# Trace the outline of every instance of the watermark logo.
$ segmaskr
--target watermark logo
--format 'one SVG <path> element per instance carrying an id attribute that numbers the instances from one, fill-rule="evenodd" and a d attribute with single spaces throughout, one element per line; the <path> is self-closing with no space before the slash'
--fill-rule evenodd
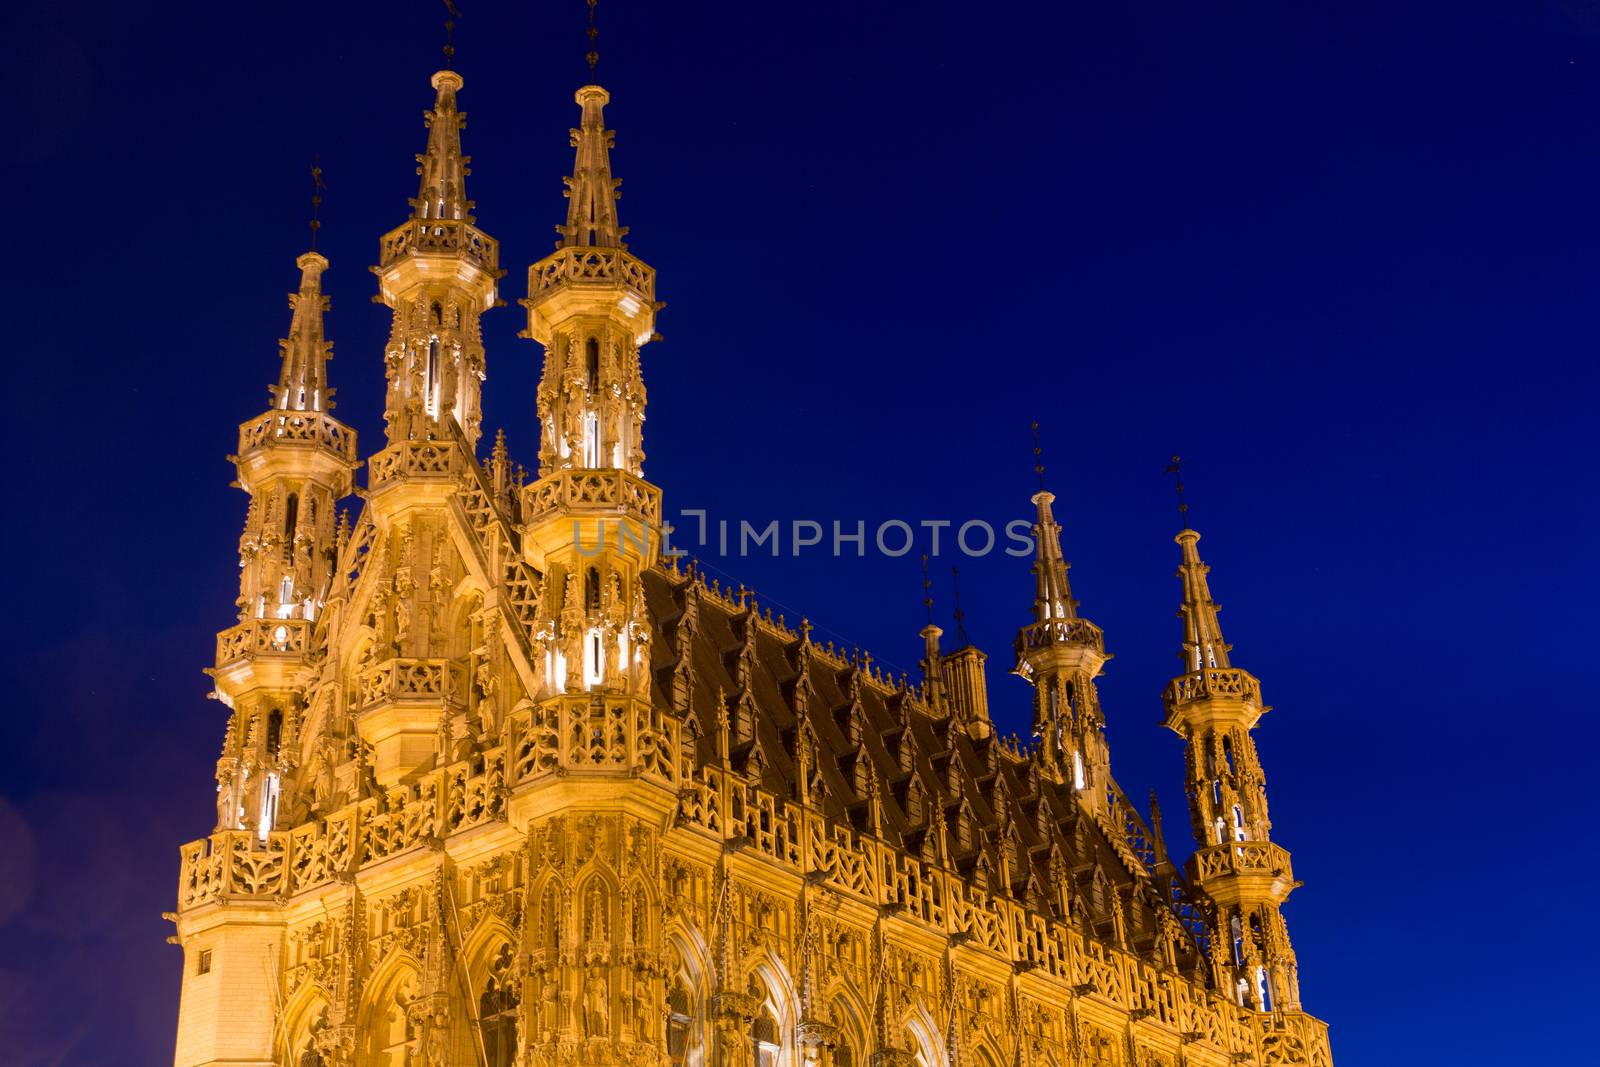
<path id="1" fill-rule="evenodd" d="M 659 532 L 638 521 L 601 519 L 592 537 L 586 541 L 579 528 L 595 524 L 574 522 L 574 538 L 580 555 L 594 556 L 614 544 L 618 551 L 627 552 L 630 546 L 644 555 L 656 540 L 662 558 L 681 558 L 692 553 L 702 556 L 713 552 L 723 557 L 824 555 L 863 558 L 871 551 L 893 559 L 917 553 L 936 558 L 945 553 L 978 558 L 998 552 L 1014 557 L 1030 557 L 1036 548 L 1031 521 L 1014 519 L 998 527 L 985 519 L 887 519 L 871 524 L 866 520 L 771 519 L 759 524 L 746 519 L 713 518 L 704 508 L 679 510 L 680 524 L 664 522 Z"/>

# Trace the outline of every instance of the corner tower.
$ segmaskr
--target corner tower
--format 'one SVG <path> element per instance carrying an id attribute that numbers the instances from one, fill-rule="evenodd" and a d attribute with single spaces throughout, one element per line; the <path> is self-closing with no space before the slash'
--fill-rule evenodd
<path id="1" fill-rule="evenodd" d="M 310 690 L 321 668 L 313 637 L 328 596 L 340 540 L 334 512 L 337 501 L 351 492 L 357 445 L 355 432 L 329 414 L 333 401 L 325 370 L 331 347 L 324 337 L 321 277 L 329 262 L 315 251 L 299 256 L 300 286 L 289 298 L 292 315 L 289 337 L 281 341 L 281 368 L 268 411 L 240 425 L 237 455 L 231 457 L 250 502 L 239 550 L 238 623 L 217 635 L 213 693 L 230 711 L 217 771 L 217 820 L 210 841 L 187 847 L 185 856 L 217 856 L 205 874 L 193 863 L 180 881 L 180 895 L 221 879 L 222 856 L 241 856 L 241 864 L 266 855 L 301 800 L 292 792 Z M 239 899 L 226 908 L 200 908 L 173 915 L 185 956 L 175 1062 L 182 1065 L 273 1063 L 277 1032 L 271 1012 L 263 1009 L 276 992 L 275 966 L 287 920 L 279 900 Z"/>
<path id="2" fill-rule="evenodd" d="M 1271 840 L 1264 775 L 1252 737 L 1253 728 L 1266 710 L 1257 678 L 1231 663 L 1207 580 L 1208 569 L 1196 550 L 1200 534 L 1186 527 L 1176 536 L 1181 552 L 1183 642 L 1181 654 L 1186 670 L 1165 689 L 1166 725 L 1185 740 L 1187 792 L 1197 849 L 1189 861 L 1188 877 L 1217 905 L 1217 929 L 1213 936 L 1213 961 L 1239 1004 L 1260 1011 L 1300 1012 L 1297 964 L 1280 908 L 1295 886 L 1289 853 Z"/>
<path id="3" fill-rule="evenodd" d="M 481 314 L 497 304 L 498 245 L 476 225 L 465 187 L 471 158 L 462 154 L 461 137 L 467 118 L 457 107 L 457 95 L 464 83 L 459 73 L 442 69 L 430 79 L 436 94 L 433 108 L 424 114 L 428 129 L 426 152 L 416 157 L 420 182 L 410 219 L 381 238 L 379 264 L 372 269 L 379 279 L 379 299 L 394 312 L 391 333 L 385 356 L 388 390 L 385 409 L 386 432 L 391 449 L 399 443 L 449 439 L 452 422 L 472 447 L 481 435 L 481 385 L 487 374 L 479 321 Z"/>
<path id="4" fill-rule="evenodd" d="M 618 181 L 612 177 L 608 155 L 614 139 L 603 120 L 608 91 L 592 83 L 576 91 L 581 126 L 570 133 L 575 156 L 573 175 L 565 180 L 569 208 L 554 252 L 529 266 L 526 336 L 544 346 L 544 368 L 537 395 L 541 432 L 539 478 L 524 489 L 522 541 L 528 562 L 544 574 L 544 599 L 536 636 L 542 647 L 541 696 L 607 692 L 649 701 L 649 627 L 640 575 L 657 559 L 661 492 L 643 478 L 642 434 L 646 403 L 639 349 L 654 338 L 655 272 L 628 251 L 617 215 Z"/>
<path id="5" fill-rule="evenodd" d="M 296 259 L 301 275 L 299 290 L 288 298 L 292 313 L 289 337 L 280 341 L 281 368 L 268 411 L 240 425 L 238 453 L 230 458 L 251 501 L 239 545 L 240 575 L 237 624 L 218 635 L 213 675 L 217 697 L 233 711 L 218 769 L 218 829 L 268 832 L 274 828 L 283 770 L 279 762 L 285 739 L 303 709 L 305 692 L 315 673 L 310 634 L 322 608 L 337 560 L 335 502 L 351 493 L 357 446 L 356 433 L 330 414 L 334 398 L 325 373 L 332 346 L 324 337 L 323 315 L 329 304 L 320 283 L 329 261 L 313 250 Z"/>
<path id="6" fill-rule="evenodd" d="M 1042 770 L 1054 779 L 1070 782 L 1082 803 L 1095 812 L 1104 812 L 1111 781 L 1104 723 L 1095 680 L 1111 656 L 1105 652 L 1102 630 L 1079 614 L 1068 583 L 1068 565 L 1061 550 L 1060 529 L 1051 512 L 1054 495 L 1043 488 L 1041 467 L 1041 488 L 1031 499 L 1037 510 L 1033 533 L 1036 543 L 1034 621 L 1020 629 L 1015 642 L 1016 664 L 1013 671 L 1034 686 L 1033 733 L 1039 739 Z"/>

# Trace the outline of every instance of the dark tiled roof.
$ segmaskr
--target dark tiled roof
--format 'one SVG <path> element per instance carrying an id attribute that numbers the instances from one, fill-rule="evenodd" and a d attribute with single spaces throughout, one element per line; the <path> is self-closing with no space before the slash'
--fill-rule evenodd
<path id="1" fill-rule="evenodd" d="M 1085 810 L 1070 787 L 1042 775 L 1027 750 L 993 736 L 974 739 L 951 716 L 934 713 L 920 688 L 888 679 L 861 655 L 821 645 L 764 612 L 742 591 L 732 595 L 691 575 L 657 567 L 645 576 L 646 601 L 654 621 L 654 699 L 684 716 L 699 764 L 720 763 L 719 718 L 727 717 L 727 765 L 785 799 L 799 802 L 802 741 L 812 753 L 805 798 L 828 818 L 839 820 L 1041 911 L 1089 924 L 1100 939 L 1115 937 L 1114 900 L 1122 900 L 1129 944 L 1159 957 L 1162 937 L 1172 941 L 1181 967 L 1195 965 L 1200 950 L 1186 886 L 1143 821 L 1113 786 L 1114 817 L 1100 820 Z M 1056 884 L 1068 883 L 1071 915 L 1063 915 Z"/>

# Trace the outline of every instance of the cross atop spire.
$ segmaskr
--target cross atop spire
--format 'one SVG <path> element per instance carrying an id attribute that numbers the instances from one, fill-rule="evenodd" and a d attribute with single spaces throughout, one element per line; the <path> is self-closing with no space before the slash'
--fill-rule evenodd
<path id="1" fill-rule="evenodd" d="M 310 251 L 316 252 L 318 235 L 321 227 L 320 216 L 321 194 L 326 191 L 327 187 L 322 178 L 322 170 L 320 166 L 320 154 L 314 154 L 313 163 L 310 173 L 313 185 L 311 200 L 311 216 L 309 221 L 310 237 Z"/>
<path id="2" fill-rule="evenodd" d="M 1042 451 L 1038 433 L 1039 425 L 1036 420 L 1031 423 L 1031 428 L 1033 443 L 1033 453 L 1035 460 L 1034 470 L 1038 481 L 1038 487 L 1040 491 L 1044 491 L 1044 467 L 1042 461 Z"/>
<path id="3" fill-rule="evenodd" d="M 1182 582 L 1183 598 L 1179 614 L 1184 623 L 1183 658 L 1189 671 L 1230 667 L 1228 653 L 1231 647 L 1224 641 L 1218 617 L 1220 608 L 1211 597 L 1207 579 L 1209 568 L 1199 557 L 1196 546 L 1201 534 L 1187 527 L 1175 537 L 1181 548 L 1181 562 L 1178 574 Z"/>
<path id="4" fill-rule="evenodd" d="M 620 180 L 612 178 L 608 150 L 614 146 L 614 133 L 605 127 L 603 109 L 610 99 L 608 91 L 591 83 L 578 90 L 574 98 L 581 108 L 581 127 L 570 131 L 572 147 L 576 150 L 573 174 L 564 180 L 569 205 L 566 224 L 557 228 L 562 237 L 556 247 L 600 247 L 625 249 L 626 228 L 618 225 L 616 204 Z"/>
<path id="5" fill-rule="evenodd" d="M 412 203 L 414 219 L 474 221 L 471 214 L 474 204 L 465 195 L 465 179 L 470 173 L 470 158 L 462 154 L 460 135 L 466 124 L 466 115 L 457 110 L 456 98 L 465 81 L 458 73 L 447 69 L 435 73 L 430 81 L 437 94 L 434 107 L 424 114 L 429 133 L 425 153 L 416 157 L 420 178 L 419 193 Z"/>
<path id="6" fill-rule="evenodd" d="M 331 356 L 331 342 L 325 341 L 323 315 L 329 305 L 329 299 L 321 293 L 320 278 L 329 265 L 328 260 L 313 250 L 298 257 L 296 262 L 301 271 L 300 291 L 288 297 L 292 315 L 289 337 L 279 341 L 282 357 L 282 366 L 278 383 L 271 389 L 273 406 L 277 410 L 302 411 L 323 411 L 333 408 L 332 391 L 326 384 L 326 362 Z"/>
<path id="7" fill-rule="evenodd" d="M 1185 494 L 1185 489 L 1182 479 L 1182 459 L 1175 451 L 1166 468 L 1167 473 L 1174 475 L 1176 492 L 1178 501 L 1178 509 L 1182 529 L 1188 529 L 1187 513 L 1188 509 Z"/>
<path id="8" fill-rule="evenodd" d="M 448 68 L 452 63 L 455 50 L 453 39 L 453 32 L 455 28 L 455 19 L 460 17 L 460 12 L 451 0 L 443 0 L 446 11 L 446 17 L 444 22 L 445 34 L 445 43 L 442 49 Z"/>
<path id="9" fill-rule="evenodd" d="M 599 56 L 596 45 L 598 34 L 595 18 L 596 12 L 596 0 L 587 0 L 588 14 L 588 22 L 586 33 L 588 44 L 588 50 L 585 57 L 588 67 L 590 84 L 596 84 L 596 69 Z"/>
<path id="10" fill-rule="evenodd" d="M 965 614 L 961 606 L 959 582 L 959 567 L 952 565 L 953 615 L 956 626 L 958 637 L 964 647 L 970 645 L 971 641 L 964 623 Z"/>

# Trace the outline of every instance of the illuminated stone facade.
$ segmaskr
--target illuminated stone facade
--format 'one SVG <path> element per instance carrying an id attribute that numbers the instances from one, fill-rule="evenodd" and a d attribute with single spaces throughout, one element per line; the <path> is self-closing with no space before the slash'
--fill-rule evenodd
<path id="1" fill-rule="evenodd" d="M 439 72 L 412 216 L 380 241 L 379 297 L 393 312 L 384 447 L 370 456 L 355 523 L 339 514 L 360 466 L 355 433 L 330 415 L 321 255 L 307 253 L 271 410 L 241 425 L 236 465 L 250 504 L 242 541 L 238 622 L 217 637 L 214 684 L 228 720 L 217 770 L 217 829 L 182 849 L 175 939 L 185 955 L 176 1065 L 611 1065 L 715 1067 L 1025 1067 L 1331 1064 L 1324 1025 L 1300 1010 L 1295 960 L 1279 908 L 1294 883 L 1287 852 L 1269 840 L 1264 784 L 1250 732 L 1264 708 L 1255 678 L 1230 665 L 1191 530 L 1180 535 L 1186 672 L 1166 692 L 1168 723 L 1186 742 L 1197 854 L 1182 871 L 1112 777 L 1095 679 L 1108 657 L 1100 629 L 1076 612 L 1048 492 L 1036 494 L 1036 602 L 1017 639 L 1015 670 L 1033 686 L 1035 739 L 1025 747 L 998 737 L 989 719 L 984 654 L 971 646 L 944 653 L 930 624 L 921 680 L 888 679 L 863 654 L 822 644 L 753 601 L 659 559 L 661 492 L 644 478 L 642 347 L 654 338 L 655 274 L 623 244 L 600 87 L 582 88 L 568 215 L 555 251 L 528 268 L 527 336 L 545 348 L 537 477 L 512 464 L 500 437 L 478 458 L 485 357 L 478 317 L 499 305 L 499 248 L 471 216 L 455 72 Z"/>

